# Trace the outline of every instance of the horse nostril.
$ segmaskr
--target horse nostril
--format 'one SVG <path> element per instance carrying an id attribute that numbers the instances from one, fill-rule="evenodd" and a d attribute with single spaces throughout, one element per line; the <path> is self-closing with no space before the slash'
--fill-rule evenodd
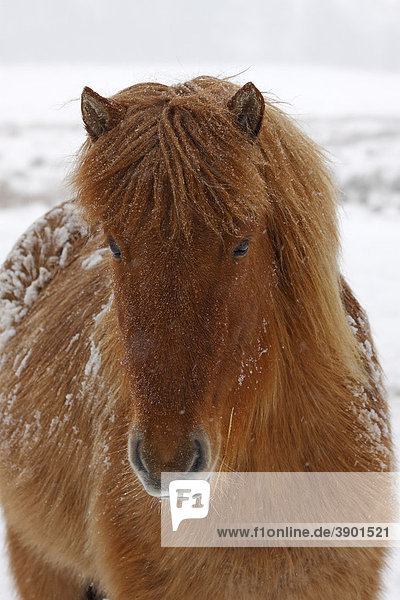
<path id="1" fill-rule="evenodd" d="M 141 472 L 148 473 L 148 470 L 145 465 L 142 458 L 141 449 L 143 438 L 138 437 L 136 440 L 132 440 L 130 451 L 130 458 L 136 470 Z"/>
<path id="2" fill-rule="evenodd" d="M 193 443 L 195 447 L 195 453 L 192 464 L 188 470 L 188 472 L 200 472 L 206 470 L 208 465 L 209 455 L 209 450 L 208 446 L 204 440 L 198 439 L 194 439 Z"/>

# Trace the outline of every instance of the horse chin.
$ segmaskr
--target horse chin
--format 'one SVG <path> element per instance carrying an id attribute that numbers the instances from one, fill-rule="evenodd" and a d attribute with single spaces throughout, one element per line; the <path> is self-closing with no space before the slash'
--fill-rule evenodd
<path id="1" fill-rule="evenodd" d="M 168 489 L 164 489 L 158 488 L 151 486 L 146 485 L 148 486 L 143 486 L 149 496 L 154 497 L 160 499 L 168 499 L 169 497 L 169 493 Z"/>
<path id="2" fill-rule="evenodd" d="M 151 476 L 146 472 L 136 471 L 136 475 L 145 492 L 150 496 L 158 498 L 165 497 L 169 490 L 162 489 L 161 482 L 161 477 Z"/>
<path id="3" fill-rule="evenodd" d="M 214 474 L 213 469 L 205 473 L 199 472 L 195 473 L 191 472 L 185 473 L 167 473 L 163 476 L 161 485 L 161 478 L 157 478 L 155 477 L 150 479 L 145 474 L 137 473 L 137 476 L 148 495 L 160 499 L 169 499 L 169 482 L 176 480 L 205 480 L 209 482 Z M 214 462 L 213 468 L 214 468 L 215 464 Z"/>

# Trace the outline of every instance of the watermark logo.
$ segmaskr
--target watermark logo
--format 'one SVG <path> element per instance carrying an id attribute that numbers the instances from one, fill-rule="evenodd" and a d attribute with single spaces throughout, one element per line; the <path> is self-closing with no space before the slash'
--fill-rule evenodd
<path id="1" fill-rule="evenodd" d="M 221 472 L 214 479 L 211 474 L 193 472 L 188 480 L 185 473 L 162 473 L 163 496 L 169 495 L 169 500 L 161 502 L 161 544 L 165 547 L 364 547 L 400 547 L 400 505 L 398 495 L 400 488 L 399 474 L 395 472 L 275 472 L 268 473 L 256 472 Z M 179 525 L 185 520 L 184 526 Z"/>
<path id="2" fill-rule="evenodd" d="M 173 531 L 177 531 L 180 523 L 186 519 L 201 519 L 207 517 L 209 511 L 210 493 L 210 485 L 208 481 L 196 479 L 191 480 L 185 479 L 180 480 L 174 480 L 169 483 L 169 489 L 170 507 L 172 522 L 172 527 Z"/>

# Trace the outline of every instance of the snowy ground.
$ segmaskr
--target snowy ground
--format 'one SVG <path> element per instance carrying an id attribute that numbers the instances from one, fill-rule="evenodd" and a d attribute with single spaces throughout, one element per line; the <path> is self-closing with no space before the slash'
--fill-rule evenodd
<path id="1" fill-rule="evenodd" d="M 334 173 L 343 195 L 344 202 L 341 214 L 343 249 L 343 269 L 354 291 L 369 314 L 375 339 L 386 374 L 396 439 L 400 440 L 400 271 L 400 122 L 397 115 L 400 102 L 400 76 L 321 69 L 294 69 L 279 67 L 251 68 L 239 78 L 242 83 L 252 79 L 261 89 L 292 104 L 282 107 L 300 119 L 308 132 L 328 149 L 332 156 Z M 241 70 L 240 65 L 223 69 L 190 67 L 155 70 L 150 68 L 80 67 L 4 67 L 0 66 L 1 95 L 0 100 L 0 263 L 19 234 L 51 205 L 68 196 L 68 191 L 62 183 L 76 150 L 84 139 L 79 113 L 79 103 L 71 100 L 78 97 L 84 84 L 88 84 L 104 94 L 109 94 L 136 81 L 157 80 L 167 83 L 200 73 L 230 75 Z M 387 577 L 388 590 L 384 600 L 393 600 L 400 595 L 400 551 L 393 558 L 394 569 Z M 0 555 L 0 598 L 13 598 L 7 572 L 5 552 Z"/>

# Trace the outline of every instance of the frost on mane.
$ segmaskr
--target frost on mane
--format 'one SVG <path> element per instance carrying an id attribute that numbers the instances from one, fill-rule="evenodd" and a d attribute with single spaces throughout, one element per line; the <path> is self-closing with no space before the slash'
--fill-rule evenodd
<path id="1" fill-rule="evenodd" d="M 90 269 L 94 267 L 100 263 L 104 258 L 106 253 L 108 252 L 108 248 L 102 248 L 98 250 L 97 250 L 89 255 L 88 257 L 83 260 L 81 265 L 82 269 Z"/>
<path id="2" fill-rule="evenodd" d="M 65 267 L 68 263 L 71 252 L 77 240 L 87 236 L 87 228 L 76 208 L 70 201 L 51 210 L 42 217 L 33 223 L 17 242 L 9 254 L 0 272 L 0 352 L 8 340 L 15 335 L 17 324 L 24 318 L 28 311 L 34 304 L 39 293 L 49 282 L 60 268 Z"/>

